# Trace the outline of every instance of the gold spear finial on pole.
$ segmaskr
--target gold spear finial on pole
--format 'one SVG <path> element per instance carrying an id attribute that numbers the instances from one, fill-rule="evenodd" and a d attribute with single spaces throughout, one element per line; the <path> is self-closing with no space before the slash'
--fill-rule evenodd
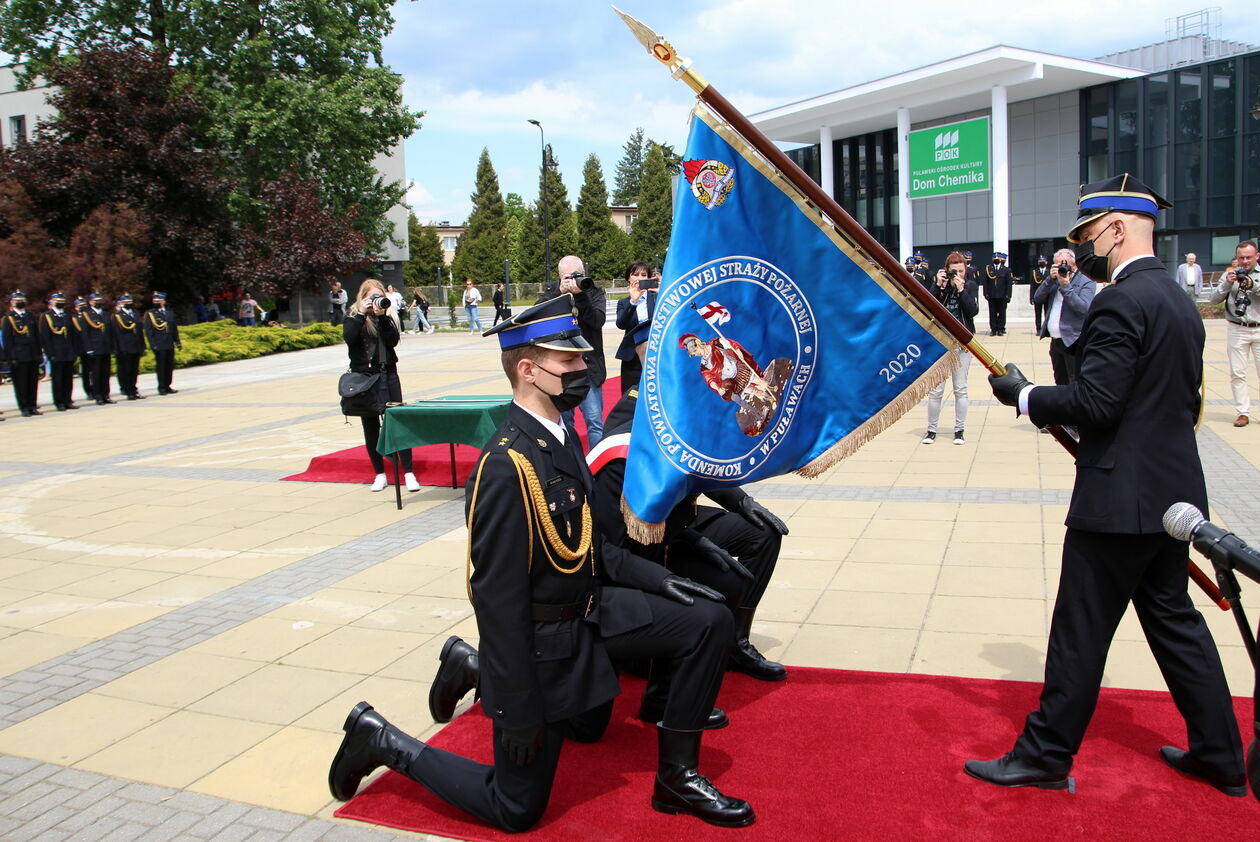
<path id="1" fill-rule="evenodd" d="M 700 94 L 708 87 L 708 82 L 699 73 L 692 69 L 690 59 L 679 56 L 673 46 L 644 23 L 625 13 L 614 5 L 613 9 L 621 18 L 637 39 L 651 55 L 668 67 L 673 78 L 684 81 L 695 93 Z"/>

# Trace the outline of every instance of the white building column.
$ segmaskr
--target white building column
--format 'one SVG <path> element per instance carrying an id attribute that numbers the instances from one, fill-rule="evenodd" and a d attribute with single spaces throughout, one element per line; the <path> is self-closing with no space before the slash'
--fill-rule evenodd
<path id="1" fill-rule="evenodd" d="M 991 146 L 991 177 L 993 250 L 1009 254 L 1010 215 L 1008 149 L 1008 115 L 1007 90 L 1005 86 L 998 85 L 991 88 L 992 131 Z"/>
<path id="2" fill-rule="evenodd" d="M 908 136 L 912 127 L 908 108 L 898 107 L 897 113 L 898 207 L 900 253 L 894 256 L 900 262 L 913 253 L 913 222 L 912 203 L 909 197 L 910 187 L 910 169 Z"/>
<path id="3" fill-rule="evenodd" d="M 821 187 L 828 197 L 835 198 L 834 191 L 834 153 L 832 128 L 829 124 L 820 128 L 820 173 Z"/>

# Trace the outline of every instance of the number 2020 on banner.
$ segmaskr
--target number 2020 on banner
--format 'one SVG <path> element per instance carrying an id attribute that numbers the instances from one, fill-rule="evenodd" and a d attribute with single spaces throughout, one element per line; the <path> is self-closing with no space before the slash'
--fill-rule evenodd
<path id="1" fill-rule="evenodd" d="M 879 370 L 887 382 L 892 383 L 898 375 L 914 364 L 921 354 L 920 348 L 914 344 L 910 344 L 892 360 Z"/>

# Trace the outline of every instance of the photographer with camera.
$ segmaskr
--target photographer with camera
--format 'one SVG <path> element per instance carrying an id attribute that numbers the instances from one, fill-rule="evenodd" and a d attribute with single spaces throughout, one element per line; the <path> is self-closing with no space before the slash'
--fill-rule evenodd
<path id="1" fill-rule="evenodd" d="M 1077 270 L 1073 250 L 1064 248 L 1054 254 L 1054 266 L 1049 279 L 1038 287 L 1033 301 L 1042 305 L 1046 312 L 1038 335 L 1042 338 L 1051 338 L 1050 353 L 1055 385 L 1066 385 L 1076 380 L 1079 364 L 1075 350 L 1085 318 L 1095 295 L 1096 285 L 1094 281 Z"/>
<path id="2" fill-rule="evenodd" d="M 402 399 L 401 385 L 397 372 L 397 356 L 394 350 L 400 339 L 400 327 L 395 310 L 380 281 L 369 277 L 363 281 L 343 323 L 343 336 L 347 344 L 350 370 L 362 374 L 380 374 L 375 387 L 380 414 L 372 413 L 360 416 L 368 455 L 376 475 L 371 488 L 373 492 L 382 491 L 388 484 L 383 457 L 376 449 L 381 427 L 381 417 L 387 403 L 400 403 Z M 399 463 L 408 492 L 420 491 L 420 486 L 413 473 L 412 456 L 410 449 L 399 452 Z"/>
<path id="3" fill-rule="evenodd" d="M 1251 241 L 1243 241 L 1236 248 L 1236 267 L 1225 273 L 1209 298 L 1210 303 L 1226 302 L 1225 314 L 1227 321 L 1227 353 L 1230 369 L 1231 384 L 1237 417 L 1232 426 L 1243 427 L 1249 423 L 1250 402 L 1246 375 L 1247 357 L 1253 358 L 1260 376 L 1260 291 L 1255 284 L 1260 275 L 1257 271 L 1257 245 Z"/>
<path id="4" fill-rule="evenodd" d="M 589 388 L 579 405 L 587 426 L 587 447 L 592 448 L 602 439 L 604 430 L 602 388 L 606 375 L 602 330 L 607 318 L 605 292 L 588 277 L 582 260 L 574 255 L 567 255 L 558 262 L 559 279 L 550 283 L 537 300 L 536 305 L 566 294 L 573 295 L 582 336 L 591 347 L 583 356 L 587 366 Z M 567 425 L 573 426 L 574 417 L 571 409 L 562 414 Z"/>
<path id="5" fill-rule="evenodd" d="M 946 259 L 946 267 L 938 270 L 929 289 L 950 313 L 974 334 L 974 318 L 978 311 L 978 283 L 966 278 L 966 263 L 964 255 L 953 251 Z M 956 446 L 965 444 L 964 432 L 969 404 L 967 379 L 972 355 L 966 350 L 958 347 L 954 352 L 956 356 L 951 376 L 955 403 L 955 427 L 953 441 Z M 943 381 L 928 394 L 928 429 L 922 441 L 923 445 L 935 443 L 942 406 L 945 385 Z"/>
<path id="6" fill-rule="evenodd" d="M 642 374 L 642 365 L 636 352 L 636 345 L 645 340 L 654 310 L 656 294 L 659 288 L 659 279 L 649 279 L 650 268 L 646 262 L 634 261 L 627 267 L 625 279 L 629 292 L 628 298 L 618 300 L 615 321 L 616 326 L 625 332 L 614 357 L 621 361 L 621 391 L 623 395 L 632 388 L 638 385 Z"/>

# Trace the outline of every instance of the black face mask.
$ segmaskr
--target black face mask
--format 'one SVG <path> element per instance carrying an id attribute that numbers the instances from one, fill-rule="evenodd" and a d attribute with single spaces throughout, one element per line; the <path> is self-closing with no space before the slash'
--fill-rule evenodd
<path id="1" fill-rule="evenodd" d="M 13 304 L 14 308 L 19 311 L 24 310 L 26 306 L 25 302 L 18 301 Z"/>
<path id="2" fill-rule="evenodd" d="M 562 392 L 556 395 L 544 392 L 549 398 L 554 406 L 562 413 L 573 409 L 579 405 L 587 396 L 590 386 L 587 369 L 567 371 L 560 374 L 556 374 L 536 363 L 537 367 L 553 376 L 561 378 Z M 543 391 L 535 382 L 535 388 Z"/>
<path id="3" fill-rule="evenodd" d="M 1077 268 L 1083 274 L 1098 283 L 1106 283 L 1110 280 L 1108 272 L 1108 256 L 1115 250 L 1116 244 L 1104 255 L 1100 255 L 1095 252 L 1094 242 L 1112 226 L 1108 225 L 1093 238 L 1083 243 L 1073 245 Z"/>

